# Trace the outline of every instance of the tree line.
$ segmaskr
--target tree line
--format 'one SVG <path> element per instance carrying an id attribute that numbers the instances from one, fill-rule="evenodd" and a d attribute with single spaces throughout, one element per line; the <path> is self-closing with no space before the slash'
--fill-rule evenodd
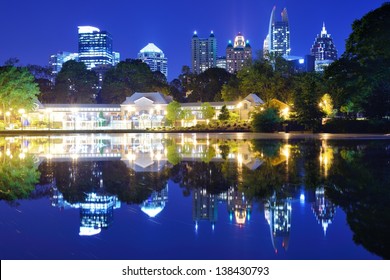
<path id="1" fill-rule="evenodd" d="M 121 103 L 134 92 L 143 92 L 158 91 L 171 96 L 178 102 L 203 102 L 239 100 L 252 93 L 258 94 L 271 108 L 274 100 L 278 100 L 290 106 L 294 113 L 292 117 L 300 123 L 311 129 L 317 127 L 324 116 L 335 116 L 346 118 L 356 118 L 359 114 L 371 119 L 381 119 L 390 117 L 390 28 L 390 3 L 384 3 L 381 7 L 368 13 L 360 19 L 353 22 L 352 32 L 346 41 L 346 49 L 340 58 L 325 69 L 324 73 L 297 73 L 289 62 L 280 57 L 269 59 L 259 58 L 242 70 L 234 74 L 228 73 L 225 69 L 211 68 L 200 74 L 193 74 L 188 66 L 183 66 L 181 74 L 169 83 L 161 72 L 152 72 L 147 65 L 139 60 L 128 59 L 107 70 L 104 74 L 104 80 L 100 82 L 98 73 L 87 69 L 83 62 L 67 61 L 55 78 L 51 76 L 48 68 L 32 65 L 25 67 L 35 78 L 35 82 L 39 88 L 39 93 L 32 91 L 42 103 Z M 6 85 L 8 79 L 22 70 L 12 70 L 15 66 L 7 65 L 0 68 L 0 96 L 4 106 L 10 87 Z M 9 100 L 22 100 L 17 97 Z"/>

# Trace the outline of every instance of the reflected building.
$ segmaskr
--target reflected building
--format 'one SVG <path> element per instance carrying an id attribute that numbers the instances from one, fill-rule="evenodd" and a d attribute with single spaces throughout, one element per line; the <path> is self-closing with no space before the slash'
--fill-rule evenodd
<path id="1" fill-rule="evenodd" d="M 280 242 L 283 249 L 288 250 L 291 228 L 291 219 L 292 211 L 291 198 L 282 199 L 278 200 L 275 194 L 267 200 L 264 206 L 265 219 L 266 219 L 269 225 L 272 245 L 276 254 L 278 251 L 278 247 Z"/>
<path id="2" fill-rule="evenodd" d="M 163 190 L 159 191 L 153 191 L 149 198 L 143 202 L 140 206 L 142 211 L 143 212 L 151 218 L 153 218 L 157 216 L 165 207 L 167 202 L 168 202 L 168 183 L 165 188 Z"/>
<path id="3" fill-rule="evenodd" d="M 228 191 L 227 198 L 227 202 L 228 210 L 231 222 L 233 219 L 233 215 L 237 225 L 242 226 L 248 221 L 250 220 L 250 218 L 252 207 L 251 202 L 247 200 L 244 193 L 243 192 L 239 192 L 235 187 L 230 187 Z"/>
<path id="4" fill-rule="evenodd" d="M 198 188 L 193 190 L 192 195 L 192 212 L 193 220 L 195 223 L 195 228 L 197 231 L 199 221 L 206 220 L 210 222 L 213 230 L 218 217 L 218 206 L 217 204 L 218 200 L 218 196 L 213 194 L 208 193 L 206 189 L 202 188 Z"/>
<path id="5" fill-rule="evenodd" d="M 58 190 L 57 186 L 53 186 L 51 200 L 51 204 L 53 207 L 57 207 L 61 209 L 66 209 L 75 208 L 80 209 L 80 227 L 79 236 L 91 236 L 100 233 L 102 228 L 108 228 L 113 221 L 113 210 L 121 207 L 121 204 L 117 196 L 112 195 L 100 194 L 92 192 L 93 193 L 87 193 L 84 201 L 82 202 L 72 204 L 65 200 L 62 193 Z"/>
<path id="6" fill-rule="evenodd" d="M 333 203 L 326 197 L 325 193 L 325 189 L 324 187 L 320 187 L 316 189 L 315 194 L 315 201 L 312 205 L 312 209 L 317 221 L 322 226 L 324 233 L 324 237 L 326 234 L 328 226 L 332 223 L 336 210 L 336 205 Z"/>
<path id="7" fill-rule="evenodd" d="M 81 222 L 79 236 L 87 236 L 94 235 L 100 233 L 101 229 L 109 227 L 113 220 L 113 210 L 119 208 L 120 208 L 120 202 L 116 196 L 107 195 L 103 195 L 95 193 L 89 193 L 86 195 L 85 202 L 79 203 L 80 211 Z"/>

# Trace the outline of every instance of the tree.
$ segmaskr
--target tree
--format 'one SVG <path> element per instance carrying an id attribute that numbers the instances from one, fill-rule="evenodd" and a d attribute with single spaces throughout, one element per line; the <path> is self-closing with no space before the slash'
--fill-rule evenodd
<path id="1" fill-rule="evenodd" d="M 58 74 L 56 78 L 55 86 L 54 91 L 54 103 L 68 103 L 72 104 L 77 103 L 96 103 L 96 101 L 98 78 L 95 72 L 88 70 L 83 62 L 78 62 L 71 60 L 64 63 L 61 70 Z"/>
<path id="2" fill-rule="evenodd" d="M 32 75 L 34 76 L 35 80 L 35 81 L 38 85 L 40 93 L 38 96 L 38 100 L 43 103 L 53 103 L 54 101 L 54 82 L 53 84 L 54 78 L 50 68 L 48 67 L 44 67 L 37 65 L 27 65 L 27 68 Z"/>
<path id="3" fill-rule="evenodd" d="M 166 94 L 170 91 L 164 75 L 159 72 L 152 72 L 146 63 L 139 60 L 128 59 L 119 63 L 114 67 L 107 71 L 104 78 L 101 94 L 102 102 L 109 104 L 119 104 L 125 101 L 126 97 L 131 95 L 135 92 L 144 92 L 159 91 Z"/>
<path id="4" fill-rule="evenodd" d="M 333 105 L 333 101 L 330 95 L 329 94 L 325 94 L 321 97 L 319 105 L 320 106 L 320 110 L 328 117 L 332 116 L 334 113 Z"/>
<path id="5" fill-rule="evenodd" d="M 5 112 L 12 109 L 12 112 L 17 112 L 19 108 L 27 111 L 32 109 L 39 93 L 38 85 L 34 82 L 34 78 L 29 71 L 25 68 L 19 68 L 12 66 L 7 66 L 3 67 L 0 67 L 0 97 L 4 120 L 5 121 L 6 116 Z"/>
<path id="6" fill-rule="evenodd" d="M 390 33 L 390 3 L 386 2 L 379 8 L 368 13 L 352 24 L 352 32 L 346 42 L 345 52 L 339 60 L 329 66 L 325 71 L 325 75 L 329 82 L 332 91 L 330 91 L 334 98 L 336 106 L 341 107 L 351 102 L 355 105 L 354 111 L 363 111 L 368 117 L 377 119 L 388 116 L 390 111 L 390 84 L 389 80 L 390 74 Z"/>
<path id="7" fill-rule="evenodd" d="M 269 107 L 271 108 L 267 108 L 263 111 L 259 111 L 261 112 L 254 114 L 253 118 L 253 122 L 252 124 L 255 130 L 255 131 L 264 132 L 272 132 L 277 131 L 279 127 L 281 122 L 282 121 L 280 117 L 277 109 L 273 108 Z"/>
<path id="8" fill-rule="evenodd" d="M 223 85 L 227 84 L 232 76 L 232 75 L 224 69 L 220 68 L 210 68 L 205 71 L 194 77 L 191 81 L 190 87 L 192 90 L 191 94 L 187 97 L 190 102 L 201 102 L 218 101 L 222 101 L 221 92 Z"/>
<path id="9" fill-rule="evenodd" d="M 230 113 L 226 106 L 227 105 L 223 105 L 221 109 L 220 114 L 218 116 L 218 120 L 224 121 L 225 120 L 229 120 L 230 116 Z"/>
<path id="10" fill-rule="evenodd" d="M 324 94 L 325 89 L 324 88 L 322 78 L 319 74 L 315 73 L 305 73 L 296 77 L 295 88 L 295 92 L 294 109 L 296 114 L 296 118 L 299 123 L 305 126 L 306 129 L 317 131 L 321 125 L 321 121 L 325 114 L 320 110 L 320 106 L 319 106 L 321 98 Z"/>
<path id="11" fill-rule="evenodd" d="M 181 107 L 180 103 L 176 101 L 171 101 L 167 106 L 167 108 L 166 119 L 171 122 L 175 125 L 176 121 L 180 119 L 181 113 Z"/>
<path id="12" fill-rule="evenodd" d="M 206 102 L 205 102 L 201 104 L 201 111 L 204 119 L 208 120 L 214 117 L 215 113 L 215 109 L 212 107 L 210 103 Z"/>

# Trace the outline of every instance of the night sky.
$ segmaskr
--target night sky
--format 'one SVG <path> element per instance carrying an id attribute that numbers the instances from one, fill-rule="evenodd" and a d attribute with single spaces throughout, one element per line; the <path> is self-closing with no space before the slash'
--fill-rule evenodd
<path id="1" fill-rule="evenodd" d="M 198 32 L 199 37 L 208 37 L 212 29 L 217 39 L 219 55 L 224 55 L 227 42 L 233 39 L 239 31 L 250 41 L 254 54 L 261 49 L 267 33 L 271 10 L 275 4 L 278 19 L 283 8 L 287 7 L 290 24 L 292 55 L 303 56 L 308 53 L 316 35 L 320 32 L 324 21 L 328 32 L 332 35 L 340 56 L 344 51 L 345 42 L 351 31 L 351 25 L 354 20 L 360 18 L 369 11 L 379 7 L 385 0 L 360 0 L 356 1 L 322 0 L 228 0 L 221 1 L 211 0 L 186 0 L 180 1 L 168 0 L 162 1 L 150 0 L 146 1 L 128 0 L 66 0 L 49 1 L 45 0 L 3 0 L 1 5 L 0 28 L 1 32 L 0 53 L 0 66 L 10 57 L 17 57 L 22 65 L 30 64 L 47 65 L 49 56 L 60 51 L 77 52 L 78 42 L 77 25 L 90 25 L 112 33 L 113 39 L 114 51 L 120 51 L 122 61 L 127 58 L 136 58 L 138 51 L 151 42 L 156 44 L 168 58 L 168 82 L 180 74 L 183 65 L 191 65 L 191 38 L 194 31 Z"/>

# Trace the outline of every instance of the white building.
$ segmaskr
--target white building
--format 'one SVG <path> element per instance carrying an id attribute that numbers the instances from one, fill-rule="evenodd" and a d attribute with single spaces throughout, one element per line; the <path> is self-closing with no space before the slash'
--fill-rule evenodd
<path id="1" fill-rule="evenodd" d="M 148 65 L 151 70 L 151 71 L 156 72 L 154 71 L 159 71 L 167 77 L 168 75 L 168 60 L 165 56 L 162 50 L 158 48 L 155 44 L 151 43 L 150 43 L 142 49 L 140 51 L 138 54 L 138 58 Z"/>

